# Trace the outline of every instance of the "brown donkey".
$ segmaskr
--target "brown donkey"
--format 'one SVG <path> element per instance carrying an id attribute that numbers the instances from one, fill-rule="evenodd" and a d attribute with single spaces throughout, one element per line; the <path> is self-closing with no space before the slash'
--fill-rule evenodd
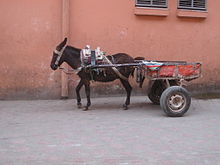
<path id="1" fill-rule="evenodd" d="M 107 69 L 106 67 L 104 72 L 99 72 L 92 71 L 92 75 L 91 73 L 88 69 L 81 67 L 81 59 L 80 55 L 81 49 L 75 48 L 71 46 L 66 46 L 67 38 L 66 38 L 58 45 L 53 53 L 53 56 L 51 61 L 51 65 L 50 65 L 53 70 L 56 70 L 64 61 L 74 69 L 76 70 L 80 68 L 80 71 L 77 73 L 80 78 L 80 81 L 76 88 L 77 102 L 78 107 L 82 106 L 81 102 L 80 91 L 81 88 L 84 84 L 87 100 L 87 104 L 84 109 L 84 110 L 88 110 L 89 106 L 91 105 L 90 96 L 90 81 L 92 80 L 102 82 L 108 82 L 113 81 L 117 79 L 119 79 L 125 89 L 127 93 L 127 97 L 125 102 L 123 105 L 123 109 L 128 109 L 128 105 L 130 104 L 130 97 L 132 89 L 132 88 L 128 80 L 129 76 L 133 75 L 134 69 L 134 67 L 130 66 L 118 67 L 117 70 L 121 73 L 119 74 L 109 67 Z M 118 53 L 110 56 L 106 56 L 113 64 L 117 64 L 134 63 L 134 59 L 130 56 L 124 53 Z M 127 80 L 123 78 L 123 77 L 127 78 Z"/>

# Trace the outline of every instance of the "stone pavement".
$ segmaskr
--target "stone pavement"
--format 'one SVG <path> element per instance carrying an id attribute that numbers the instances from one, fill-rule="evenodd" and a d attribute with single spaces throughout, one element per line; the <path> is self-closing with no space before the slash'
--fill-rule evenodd
<path id="1" fill-rule="evenodd" d="M 180 165 L 213 165 L 220 164 L 220 100 L 216 99 L 210 100 L 199 100 L 193 99 L 190 109 L 184 117 L 176 118 L 166 117 L 160 107 L 152 104 L 143 96 L 133 97 L 131 99 L 131 104 L 130 109 L 126 111 L 121 108 L 125 98 L 123 97 L 99 98 L 92 98 L 92 105 L 91 110 L 85 112 L 76 108 L 76 100 L 49 100 L 27 101 L 0 101 L 0 165 Z"/>

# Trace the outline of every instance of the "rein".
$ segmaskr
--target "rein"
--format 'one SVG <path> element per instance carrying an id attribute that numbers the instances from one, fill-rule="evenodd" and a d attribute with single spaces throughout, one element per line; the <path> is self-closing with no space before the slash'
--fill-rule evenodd
<path id="1" fill-rule="evenodd" d="M 76 69 L 68 69 L 61 67 L 58 68 L 64 72 L 64 73 L 68 74 L 79 73 L 77 72 L 81 71 L 82 67 L 80 67 Z"/>

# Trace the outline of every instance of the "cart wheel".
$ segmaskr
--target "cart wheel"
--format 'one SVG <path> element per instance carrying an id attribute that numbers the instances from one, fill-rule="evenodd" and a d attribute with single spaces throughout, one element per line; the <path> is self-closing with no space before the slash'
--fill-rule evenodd
<path id="1" fill-rule="evenodd" d="M 190 106 L 191 102 L 191 97 L 189 93 L 185 88 L 178 86 L 174 86 L 167 88 L 162 94 L 160 100 L 160 105 L 161 107 L 168 116 L 173 117 L 180 117 L 184 115 L 188 110 Z"/>
<path id="2" fill-rule="evenodd" d="M 160 99 L 163 92 L 166 88 L 166 87 L 165 83 L 161 80 L 156 80 L 153 84 L 148 94 L 149 99 L 153 102 L 151 103 L 157 104 L 155 105 L 160 105 Z M 177 82 L 175 80 L 171 80 L 169 81 L 171 86 L 177 85 Z"/>
<path id="3" fill-rule="evenodd" d="M 166 88 L 164 84 L 161 80 L 156 80 L 153 84 L 148 94 L 149 99 L 153 102 L 152 103 L 159 105 L 160 103 L 160 99 L 161 95 L 165 89 Z"/>

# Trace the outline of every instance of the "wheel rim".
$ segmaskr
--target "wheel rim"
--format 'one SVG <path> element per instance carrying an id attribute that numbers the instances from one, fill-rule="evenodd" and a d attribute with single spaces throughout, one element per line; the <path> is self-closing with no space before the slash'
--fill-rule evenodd
<path id="1" fill-rule="evenodd" d="M 186 103 L 186 99 L 183 95 L 179 94 L 176 93 L 176 94 L 171 95 L 168 101 L 169 108 L 173 111 L 176 112 L 181 112 L 184 107 L 185 107 Z"/>

